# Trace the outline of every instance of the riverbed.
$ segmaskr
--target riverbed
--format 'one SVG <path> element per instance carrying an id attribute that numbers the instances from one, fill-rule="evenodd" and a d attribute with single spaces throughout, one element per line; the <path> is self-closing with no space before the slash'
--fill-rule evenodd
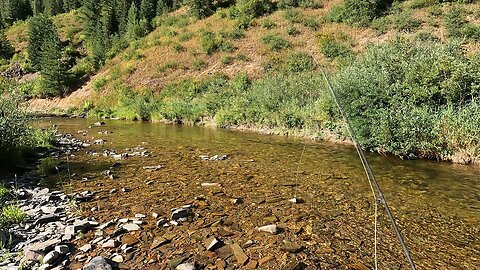
<path id="1" fill-rule="evenodd" d="M 70 192 L 97 191 L 95 200 L 82 204 L 80 211 L 83 216 L 95 218 L 100 223 L 141 214 L 147 215 L 141 231 L 130 233 L 128 238 L 119 241 L 133 243 L 134 249 L 119 266 L 130 269 L 163 269 L 174 259 L 185 258 L 206 269 L 217 269 L 240 266 L 235 256 L 227 249 L 205 250 L 204 240 L 212 236 L 226 244 L 238 244 L 247 256 L 246 266 L 261 269 L 293 269 L 304 264 L 307 269 L 373 269 L 374 210 L 371 190 L 354 148 L 347 145 L 219 129 L 104 119 L 105 125 L 95 126 L 92 119 L 47 118 L 38 121 L 43 126 L 55 124 L 60 132 L 69 133 L 93 145 L 68 158 L 62 157 L 62 171 L 60 176 L 52 175 L 43 180 L 43 184 Z M 425 160 L 408 160 L 368 153 L 369 160 L 419 269 L 479 269 L 480 263 L 480 168 Z M 378 261 L 380 269 L 408 269 L 408 265 L 383 208 L 379 206 L 378 229 Z M 153 213 L 170 219 L 171 208 L 192 204 L 192 216 L 177 224 L 157 226 L 158 217 L 152 217 Z M 274 234 L 259 232 L 258 227 L 275 224 L 279 230 Z M 88 254 L 107 257 L 115 251 L 95 248 Z M 77 240 L 78 247 L 96 238 L 93 231 Z M 167 238 L 169 242 L 152 249 L 152 240 L 159 237 Z M 83 264 L 74 260 L 75 253 L 72 257 L 72 270 Z M 112 170 L 113 177 L 102 175 L 104 170 Z M 295 197 L 299 199 L 297 204 L 288 201 Z M 158 166 L 158 169 L 145 169 L 146 166 Z M 115 151 L 117 156 L 103 154 Z M 131 155 L 118 157 L 123 153 Z"/>

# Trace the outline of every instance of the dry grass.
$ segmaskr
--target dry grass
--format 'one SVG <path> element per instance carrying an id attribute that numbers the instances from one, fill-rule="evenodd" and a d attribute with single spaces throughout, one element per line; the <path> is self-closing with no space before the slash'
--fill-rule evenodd
<path id="1" fill-rule="evenodd" d="M 148 89 L 158 93 L 166 85 L 187 79 L 198 79 L 205 78 L 217 73 L 222 73 L 230 77 L 242 72 L 248 73 L 250 77 L 255 78 L 264 76 L 263 63 L 274 57 L 284 57 L 288 54 L 297 51 L 306 52 L 314 56 L 321 66 L 334 71 L 339 66 L 336 61 L 325 57 L 319 50 L 317 35 L 324 33 L 342 33 L 348 37 L 353 53 L 361 53 L 369 43 L 386 42 L 397 36 L 405 36 L 412 37 L 422 31 L 432 33 L 445 40 L 445 30 L 443 26 L 443 16 L 434 18 L 424 9 L 414 10 L 413 16 L 422 19 L 423 23 L 417 30 L 407 33 L 390 28 L 382 34 L 371 28 L 356 28 L 348 25 L 328 22 L 324 19 L 332 7 L 341 3 L 340 0 L 323 1 L 323 7 L 318 9 L 299 9 L 304 15 L 316 19 L 319 23 L 319 27 L 315 30 L 298 23 L 293 24 L 299 30 L 299 34 L 292 36 L 287 35 L 287 30 L 293 25 L 284 18 L 282 9 L 272 14 L 256 19 L 253 24 L 245 33 L 245 37 L 237 40 L 229 40 L 236 48 L 231 52 L 216 52 L 210 55 L 205 54 L 200 47 L 201 33 L 206 30 L 217 33 L 221 31 L 232 31 L 235 21 L 224 18 L 217 14 L 203 20 L 194 21 L 186 26 L 161 26 L 144 38 L 135 41 L 136 45 L 128 48 L 122 53 L 107 62 L 105 66 L 85 85 L 79 90 L 80 94 L 74 94 L 71 102 L 67 96 L 65 104 L 77 106 L 80 101 L 79 97 L 92 97 L 97 100 L 112 101 L 104 97 L 120 84 L 125 84 L 137 91 Z M 261 41 L 262 37 L 275 32 L 291 43 L 290 48 L 276 52 L 268 50 Z M 79 25 L 78 17 L 73 12 L 55 17 L 62 39 L 66 38 L 67 34 L 66 29 L 76 29 Z M 9 29 L 7 35 L 17 49 L 25 47 L 26 23 L 20 24 Z M 478 21 L 480 16 L 480 4 L 467 4 L 467 8 L 472 11 L 468 17 L 473 21 Z M 107 78 L 107 82 L 101 93 L 94 93 L 91 86 L 95 80 L 102 77 Z M 265 20 L 275 21 L 275 26 L 269 29 L 263 28 L 260 23 Z M 175 16 L 183 16 L 189 11 L 184 7 L 168 15 Z M 480 47 L 479 43 L 470 43 L 465 46 L 470 51 L 478 51 Z M 235 60 L 229 65 L 222 64 L 221 59 L 229 56 Z M 192 38 L 181 41 L 180 35 L 191 32 Z M 195 68 L 194 61 L 203 61 L 202 69 Z M 137 56 L 126 60 L 126 55 L 134 51 Z M 235 58 L 239 53 L 249 59 L 244 61 Z M 62 106 L 63 102 L 57 101 L 55 106 Z"/>

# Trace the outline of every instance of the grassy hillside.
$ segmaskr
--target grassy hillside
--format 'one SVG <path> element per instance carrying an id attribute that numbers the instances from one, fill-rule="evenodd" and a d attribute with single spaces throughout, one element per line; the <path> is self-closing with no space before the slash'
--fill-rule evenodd
<path id="1" fill-rule="evenodd" d="M 393 1 L 392 5 L 370 8 L 361 5 L 377 1 L 280 1 L 273 4 L 265 0 L 246 0 L 217 10 L 212 15 L 200 19 L 192 15 L 190 8 L 186 6 L 153 19 L 154 29 L 146 36 L 112 49 L 111 59 L 71 96 L 53 102 L 44 100 L 31 102 L 32 107 L 68 110 L 72 113 L 143 120 L 156 120 L 192 124 L 206 124 L 218 126 L 267 130 L 283 134 L 300 134 L 323 138 L 344 138 L 344 128 L 319 71 L 323 69 L 328 71 L 359 134 L 362 144 L 377 151 L 411 157 L 429 157 L 465 163 L 480 163 L 479 99 L 480 95 L 480 6 L 479 2 L 423 0 Z M 55 16 L 55 20 L 62 40 L 76 40 L 77 47 L 82 47 L 77 12 Z M 21 23 L 7 30 L 7 35 L 18 52 L 25 48 Z M 85 62 L 79 61 L 78 66 L 85 68 Z"/>

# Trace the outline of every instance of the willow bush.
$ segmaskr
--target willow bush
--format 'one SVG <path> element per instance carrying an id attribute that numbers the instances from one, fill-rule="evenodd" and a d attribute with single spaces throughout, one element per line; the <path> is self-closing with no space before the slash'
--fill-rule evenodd
<path id="1" fill-rule="evenodd" d="M 468 143 L 469 147 L 478 147 L 478 129 L 471 126 L 480 125 L 480 117 L 471 108 L 477 108 L 480 97 L 480 68 L 478 55 L 469 57 L 459 44 L 443 44 L 431 42 L 412 42 L 400 40 L 391 43 L 371 46 L 366 52 L 340 71 L 335 77 L 335 84 L 345 108 L 357 133 L 361 144 L 381 152 L 386 152 L 404 156 L 434 156 L 439 157 L 455 153 L 463 143 Z M 469 121 L 457 121 L 454 112 L 462 112 Z M 452 140 L 463 142 L 452 144 Z M 466 108 L 470 108 L 469 113 L 465 113 Z"/>

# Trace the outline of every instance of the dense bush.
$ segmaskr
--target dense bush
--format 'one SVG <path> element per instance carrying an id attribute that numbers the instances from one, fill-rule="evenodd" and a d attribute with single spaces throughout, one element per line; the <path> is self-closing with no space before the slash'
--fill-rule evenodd
<path id="1" fill-rule="evenodd" d="M 262 38 L 262 42 L 266 45 L 269 50 L 275 51 L 279 51 L 283 49 L 287 48 L 291 45 L 290 44 L 286 39 L 277 34 L 268 34 L 263 37 Z"/>
<path id="2" fill-rule="evenodd" d="M 328 17 L 333 21 L 338 22 L 344 22 L 353 25 L 361 26 L 365 26 L 369 25 L 372 20 L 382 15 L 390 6 L 393 2 L 393 0 L 345 0 L 340 6 L 334 7 Z"/>
<path id="3" fill-rule="evenodd" d="M 444 148 L 448 141 L 442 140 L 441 136 L 448 131 L 439 129 L 439 117 L 446 108 L 461 108 L 478 101 L 480 93 L 480 69 L 478 63 L 478 57 L 469 58 L 458 44 L 422 43 L 413 43 L 402 41 L 396 41 L 391 44 L 371 46 L 367 52 L 335 76 L 335 83 L 344 106 L 358 135 L 360 143 L 379 151 L 393 153 L 399 155 L 419 155 L 430 156 Z M 474 129 L 469 133 L 469 129 L 465 127 L 466 137 L 473 138 L 478 131 Z M 480 123 L 480 118 L 475 118 L 470 121 Z M 453 152 L 457 149 L 447 148 L 446 152 Z"/>
<path id="4" fill-rule="evenodd" d="M 44 131 L 30 127 L 26 115 L 20 106 L 20 99 L 11 93 L 2 93 L 0 100 L 0 165 L 9 165 L 15 162 L 21 161 L 24 154 L 36 147 L 49 147 L 53 140 L 52 131 Z"/>
<path id="5" fill-rule="evenodd" d="M 320 50 L 325 56 L 332 58 L 342 57 L 343 58 L 351 56 L 352 52 L 350 46 L 344 41 L 338 38 L 332 34 L 325 33 L 318 36 L 318 42 Z"/>

